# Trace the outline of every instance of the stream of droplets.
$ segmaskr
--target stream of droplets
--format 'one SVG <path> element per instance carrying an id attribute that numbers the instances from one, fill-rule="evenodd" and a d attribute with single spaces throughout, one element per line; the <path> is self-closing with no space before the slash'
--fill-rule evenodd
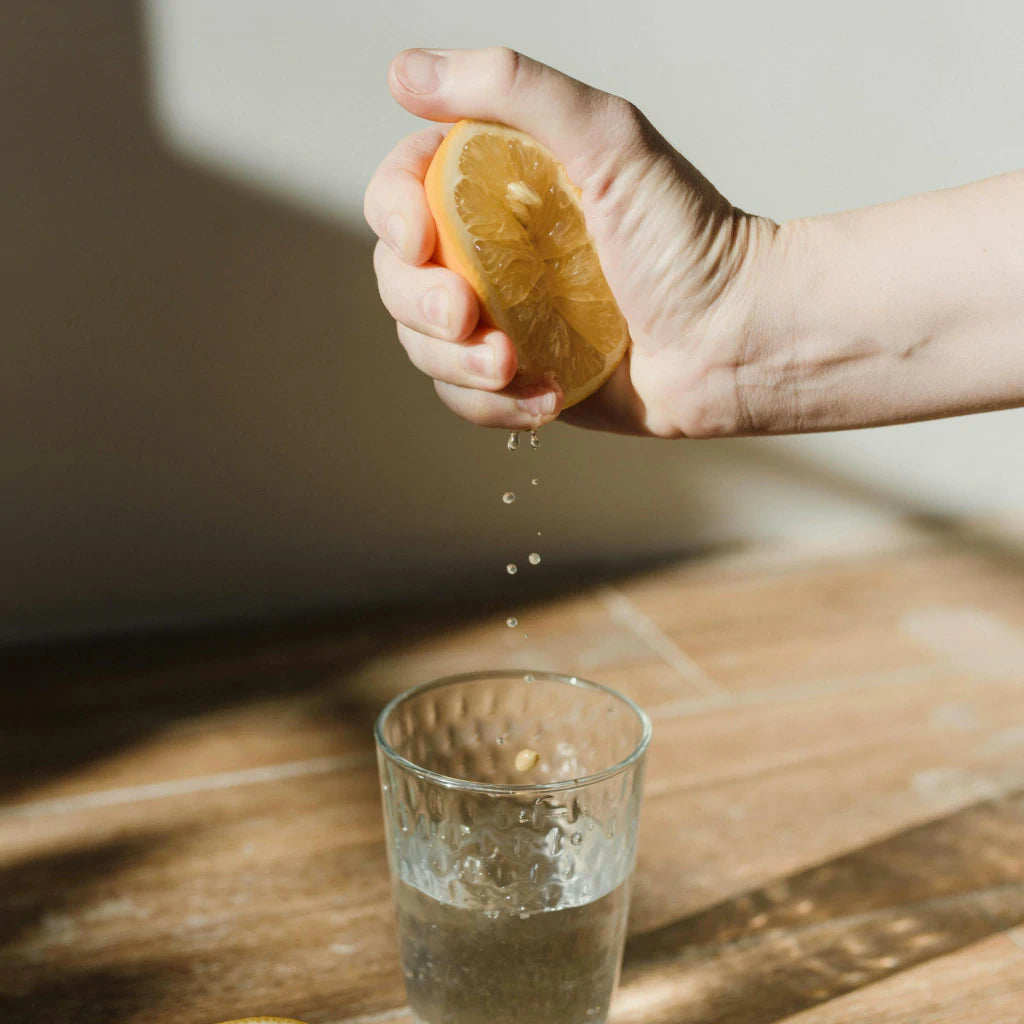
<path id="1" fill-rule="evenodd" d="M 509 434 L 506 444 L 508 452 L 516 452 L 520 446 L 520 432 L 514 431 Z M 529 434 L 530 449 L 537 450 L 540 445 L 540 439 L 537 430 L 531 430 Z M 503 504 L 512 505 L 517 499 L 516 493 L 510 490 L 503 493 L 502 498 Z M 527 555 L 527 561 L 532 567 L 541 563 L 541 555 L 534 550 Z M 518 565 L 512 561 L 505 566 L 507 575 L 515 575 L 518 571 Z M 506 618 L 506 625 L 510 628 L 516 628 L 519 624 L 518 617 L 511 615 Z M 538 477 L 534 476 L 530 480 L 531 486 L 536 487 L 540 482 Z M 537 530 L 537 536 L 541 537 L 541 531 Z M 524 631 L 524 638 L 529 637 Z"/>

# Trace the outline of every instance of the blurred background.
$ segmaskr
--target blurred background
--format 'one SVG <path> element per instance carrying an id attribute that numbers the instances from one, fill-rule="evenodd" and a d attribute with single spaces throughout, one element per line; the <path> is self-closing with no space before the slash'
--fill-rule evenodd
<path id="1" fill-rule="evenodd" d="M 1024 6 L 1009 0 L 986 2 L 704 4 L 599 0 L 578 4 L 320 0 L 115 0 L 70 4 L 40 1 L 0 6 L 0 107 L 7 145 L 0 169 L 4 341 L 0 377 L 0 632 L 8 640 L 275 616 L 473 594 L 526 594 L 532 585 L 714 544 L 794 537 L 826 540 L 905 516 L 1006 515 L 1024 504 L 1024 476 L 1015 470 L 1024 432 L 1023 412 L 826 436 L 709 442 L 646 442 L 547 427 L 539 451 L 506 452 L 504 435 L 464 425 L 439 405 L 429 384 L 406 361 L 376 294 L 361 195 L 380 158 L 416 124 L 386 92 L 387 62 L 402 47 L 507 44 L 631 100 L 739 206 L 780 219 L 870 204 L 1024 167 Z M 545 560 L 535 569 L 525 563 L 535 546 Z M 500 502 L 510 488 L 521 495 L 513 507 Z"/>

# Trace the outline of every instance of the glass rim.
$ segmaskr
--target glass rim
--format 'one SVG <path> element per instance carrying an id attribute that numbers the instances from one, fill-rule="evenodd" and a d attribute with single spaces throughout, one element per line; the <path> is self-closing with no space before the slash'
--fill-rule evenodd
<path id="1" fill-rule="evenodd" d="M 581 788 L 606 780 L 624 772 L 638 763 L 648 749 L 652 734 L 651 718 L 634 701 L 610 687 L 579 677 L 541 670 L 521 669 L 489 669 L 446 676 L 410 688 L 393 697 L 378 714 L 374 727 L 375 740 L 379 751 L 395 764 L 424 780 L 448 789 L 502 796 L 521 794 L 542 794 Z M 558 683 L 604 694 L 623 704 L 635 715 L 641 726 L 641 737 L 627 757 L 605 768 L 577 778 L 527 785 L 476 782 L 448 776 L 419 765 L 400 754 L 388 743 L 383 734 L 384 725 L 392 713 L 403 703 L 427 691 L 463 682 L 532 675 L 534 679 Z"/>

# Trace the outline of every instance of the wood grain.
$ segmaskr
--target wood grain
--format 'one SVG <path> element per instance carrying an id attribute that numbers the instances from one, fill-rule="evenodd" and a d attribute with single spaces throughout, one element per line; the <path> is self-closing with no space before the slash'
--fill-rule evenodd
<path id="1" fill-rule="evenodd" d="M 1024 571 L 1015 543 L 979 530 L 904 529 L 883 545 L 819 553 L 754 550 L 707 556 L 540 601 L 521 610 L 516 631 L 504 626 L 505 608 L 384 613 L 227 631 L 88 642 L 6 653 L 0 723 L 0 1016 L 7 1023 L 50 1021 L 198 1024 L 258 1013 L 295 1017 L 316 1024 L 407 1022 L 390 905 L 372 736 L 372 720 L 386 699 L 412 683 L 456 671 L 513 664 L 591 676 L 629 693 L 650 711 L 655 722 L 629 940 L 612 1024 L 771 1024 L 1020 1024 L 1024 1019 L 1024 656 Z"/>

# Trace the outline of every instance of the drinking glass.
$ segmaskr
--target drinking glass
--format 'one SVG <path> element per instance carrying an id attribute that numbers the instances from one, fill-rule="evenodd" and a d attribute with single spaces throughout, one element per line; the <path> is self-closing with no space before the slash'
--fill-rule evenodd
<path id="1" fill-rule="evenodd" d="M 421 1024 L 603 1024 L 618 975 L 624 941 L 645 759 L 652 729 L 646 715 L 633 702 L 603 686 L 577 678 L 539 671 L 501 670 L 452 676 L 418 687 L 392 700 L 379 715 L 375 730 L 401 961 L 410 1008 Z"/>

